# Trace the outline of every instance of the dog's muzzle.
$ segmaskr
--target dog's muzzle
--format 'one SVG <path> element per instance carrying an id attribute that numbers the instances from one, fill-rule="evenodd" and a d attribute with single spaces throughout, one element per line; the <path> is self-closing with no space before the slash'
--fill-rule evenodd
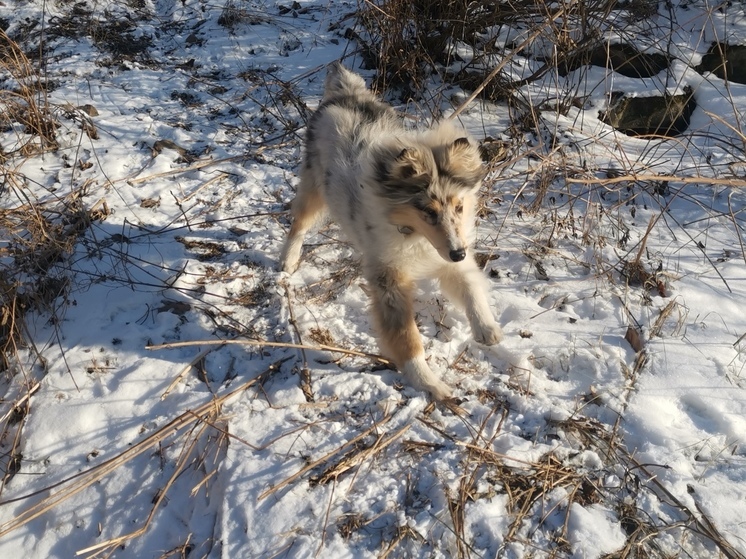
<path id="1" fill-rule="evenodd" d="M 449 256 L 452 261 L 455 262 L 459 262 L 464 260 L 466 256 L 466 250 L 462 248 L 463 249 L 452 250 L 449 252 Z"/>

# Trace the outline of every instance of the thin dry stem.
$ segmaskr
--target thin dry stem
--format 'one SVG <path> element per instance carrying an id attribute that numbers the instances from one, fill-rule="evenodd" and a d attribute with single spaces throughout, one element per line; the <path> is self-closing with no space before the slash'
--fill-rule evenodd
<path id="1" fill-rule="evenodd" d="M 704 177 L 706 176 L 695 177 L 671 175 L 636 174 L 633 173 L 604 179 L 596 178 L 566 177 L 566 182 L 570 184 L 578 184 L 608 186 L 619 183 L 652 181 L 663 182 L 678 182 L 687 184 L 714 185 L 736 187 L 742 187 L 746 186 L 746 178 L 740 178 L 736 177 L 730 178 Z"/>
<path id="2" fill-rule="evenodd" d="M 171 349 L 185 347 L 204 345 L 247 345 L 284 348 L 313 350 L 318 351 L 328 351 L 353 356 L 364 357 L 375 360 L 384 364 L 391 364 L 390 361 L 379 355 L 375 354 L 325 345 L 312 346 L 310 345 L 280 342 L 272 342 L 264 340 L 242 340 L 232 339 L 230 340 L 207 340 L 195 341 L 173 342 L 156 345 L 146 346 L 145 349 L 152 350 Z"/>
<path id="3" fill-rule="evenodd" d="M 389 421 L 394 416 L 391 414 L 386 416 L 380 421 L 375 423 L 370 427 L 355 437 L 316 460 L 308 464 L 295 473 L 281 482 L 266 490 L 256 499 L 260 501 L 268 496 L 289 485 L 309 471 L 336 455 L 342 450 L 355 444 Z"/>
<path id="4" fill-rule="evenodd" d="M 111 459 L 73 476 L 53 486 L 42 489 L 31 494 L 0 502 L 0 505 L 12 502 L 22 501 L 39 493 L 61 488 L 32 506 L 19 513 L 16 517 L 0 526 L 0 537 L 7 535 L 32 520 L 46 513 L 73 496 L 81 492 L 165 439 L 174 436 L 212 416 L 219 407 L 234 397 L 244 392 L 261 380 L 261 374 L 227 393 L 215 398 L 193 410 L 186 411 L 147 437 Z"/>
<path id="5" fill-rule="evenodd" d="M 453 120 L 464 111 L 479 95 L 484 89 L 499 73 L 504 67 L 512 61 L 512 55 L 510 56 L 505 56 L 485 78 L 482 82 L 469 96 L 448 118 Z M 546 27 L 565 14 L 565 8 L 563 7 L 550 16 L 546 22 L 535 30 L 523 41 L 513 49 L 513 54 L 520 52 L 535 41 L 538 37 L 544 33 Z"/>

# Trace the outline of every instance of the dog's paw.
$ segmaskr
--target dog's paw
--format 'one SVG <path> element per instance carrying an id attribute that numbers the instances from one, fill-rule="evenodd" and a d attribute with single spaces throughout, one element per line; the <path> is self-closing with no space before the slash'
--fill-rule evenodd
<path id="1" fill-rule="evenodd" d="M 482 324 L 474 327 L 473 330 L 474 338 L 478 343 L 486 345 L 494 345 L 499 343 L 503 338 L 503 331 L 497 323 L 494 322 L 489 324 Z"/>
<path id="2" fill-rule="evenodd" d="M 451 388 L 446 384 L 439 380 L 435 379 L 435 382 L 426 387 L 425 387 L 434 400 L 442 402 L 451 399 L 453 395 Z"/>
<path id="3" fill-rule="evenodd" d="M 300 254 L 295 254 L 294 247 L 286 245 L 281 253 L 279 261 L 279 270 L 292 275 L 299 268 L 300 262 Z"/>
<path id="4" fill-rule="evenodd" d="M 299 261 L 291 262 L 285 260 L 281 261 L 279 267 L 280 271 L 285 272 L 291 275 L 296 272 L 299 267 Z"/>
<path id="5" fill-rule="evenodd" d="M 289 237 L 285 242 L 280 253 L 279 266 L 279 270 L 292 275 L 299 267 L 301 258 L 302 244 L 302 238 L 298 235 Z"/>
<path id="6" fill-rule="evenodd" d="M 401 371 L 410 384 L 416 389 L 426 391 L 437 401 L 443 401 L 452 397 L 452 393 L 451 388 L 434 374 L 423 357 L 417 357 L 403 364 Z"/>

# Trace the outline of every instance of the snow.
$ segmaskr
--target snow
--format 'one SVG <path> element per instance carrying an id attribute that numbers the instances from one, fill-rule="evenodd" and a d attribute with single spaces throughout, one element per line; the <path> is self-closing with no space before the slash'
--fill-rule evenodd
<path id="1" fill-rule="evenodd" d="M 302 148 L 304 119 L 320 100 L 326 63 L 339 59 L 371 79 L 344 32 L 356 2 L 193 1 L 77 2 L 79 25 L 119 21 L 131 27 L 130 41 L 149 40 L 143 53 L 115 55 L 102 42 L 106 32 L 46 36 L 48 98 L 58 122 L 58 150 L 2 162 L 19 187 L 0 186 L 2 209 L 18 207 L 21 199 L 54 205 L 77 191 L 85 208 L 107 208 L 47 275 L 68 281 L 64 293 L 31 309 L 26 318 L 28 344 L 0 379 L 1 463 L 7 473 L 0 487 L 0 556 L 49 557 L 378 557 L 561 557 L 590 559 L 620 552 L 627 545 L 667 557 L 716 558 L 726 544 L 732 558 L 746 555 L 746 259 L 744 255 L 743 118 L 746 86 L 692 71 L 715 38 L 746 44 L 746 17 L 739 3 L 716 9 L 704 1 L 678 3 L 624 33 L 609 25 L 608 39 L 636 37 L 638 48 L 668 50 L 680 58 L 668 74 L 637 80 L 592 67 L 525 85 L 518 94 L 535 104 L 579 91 L 588 101 L 565 112 L 540 111 L 536 131 L 521 133 L 512 162 L 495 167 L 485 184 L 475 252 L 485 256 L 490 302 L 506 338 L 495 348 L 474 344 L 466 319 L 427 282 L 418 293 L 416 311 L 430 365 L 456 391 L 461 415 L 403 384 L 397 372 L 381 366 L 355 254 L 332 224 L 309 237 L 300 269 L 292 277 L 276 271 Z M 677 93 L 686 85 L 693 87 L 698 105 L 688 133 L 672 141 L 626 137 L 600 122 L 598 112 L 618 88 L 641 97 L 660 87 Z M 43 16 L 49 26 L 70 16 L 69 2 L 5 0 L 0 9 L 12 37 Z M 476 137 L 509 140 L 510 111 L 504 105 L 475 103 L 458 118 Z M 679 177 L 658 185 L 649 180 L 600 184 L 607 171 Z M 638 257 L 655 284 L 626 284 L 623 268 Z M 18 127 L 0 130 L 1 154 L 10 154 L 27 138 Z M 83 132 L 73 107 L 93 105 L 97 139 Z M 429 120 L 424 106 L 398 102 L 415 123 Z M 527 57 L 511 69 L 516 78 L 535 72 L 537 61 Z M 645 353 L 637 354 L 625 337 L 630 326 L 640 333 Z M 546 169 L 559 170 L 534 206 Z M 38 46 L 38 27 L 24 34 L 25 47 Z M 523 31 L 502 29 L 501 42 L 523 37 Z M 1 242 L 1 267 L 17 265 Z M 668 18 L 674 16 L 681 27 L 671 39 Z M 319 349 L 321 345 L 356 351 L 357 355 Z M 180 148 L 153 149 L 163 139 Z M 233 9 L 234 23 L 218 22 Z M 464 91 L 442 99 L 465 99 Z"/>
<path id="2" fill-rule="evenodd" d="M 605 554 L 612 553 L 622 548 L 626 541 L 626 537 L 613 513 L 597 505 L 592 505 L 586 508 L 577 503 L 573 503 L 570 507 L 568 525 L 569 539 L 572 550 L 572 556 L 582 558 L 598 558 Z"/>

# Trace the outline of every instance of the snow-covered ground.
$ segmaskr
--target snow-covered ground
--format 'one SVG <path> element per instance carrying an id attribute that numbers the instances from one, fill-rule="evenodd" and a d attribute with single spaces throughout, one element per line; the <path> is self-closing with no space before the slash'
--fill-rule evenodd
<path id="1" fill-rule="evenodd" d="M 14 152 L 28 138 L 18 122 L 0 132 L 3 157 L 2 209 L 69 208 L 76 199 L 99 216 L 48 274 L 60 291 L 25 315 L 27 345 L 0 378 L 0 448 L 5 475 L 0 491 L 0 557 L 53 557 L 506 557 L 744 557 L 746 550 L 746 299 L 744 121 L 746 86 L 692 70 L 715 38 L 746 44 L 744 5 L 678 2 L 626 32 L 647 49 L 663 36 L 677 60 L 667 78 L 631 79 L 593 67 L 525 86 L 523 96 L 538 103 L 566 91 L 583 91 L 587 101 L 565 112 L 545 110 L 523 131 L 507 106 L 472 104 L 458 118 L 477 137 L 504 141 L 509 151 L 485 182 L 476 249 L 490 279 L 490 301 L 507 336 L 490 349 L 471 342 L 466 319 L 426 283 L 415 307 L 431 365 L 455 390 L 461 410 L 432 404 L 379 362 L 355 255 L 332 224 L 311 237 L 297 274 L 279 274 L 276 261 L 288 225 L 287 206 L 293 195 L 305 119 L 320 98 L 325 64 L 338 59 L 359 70 L 356 44 L 344 38 L 361 3 L 204 0 L 80 1 L 6 0 L 0 4 L 3 27 L 31 56 L 42 47 L 47 100 L 60 126 L 55 133 L 60 148 L 29 156 Z M 641 96 L 660 86 L 673 92 L 691 85 L 698 103 L 688 134 L 669 140 L 630 138 L 599 122 L 598 112 L 614 89 Z M 18 265 L 10 238 L 0 240 L 2 269 Z M 422 124 L 429 115 L 410 102 L 397 107 Z M 512 71 L 525 76 L 537 61 L 517 57 Z M 466 95 L 451 88 L 445 98 L 457 105 Z"/>

